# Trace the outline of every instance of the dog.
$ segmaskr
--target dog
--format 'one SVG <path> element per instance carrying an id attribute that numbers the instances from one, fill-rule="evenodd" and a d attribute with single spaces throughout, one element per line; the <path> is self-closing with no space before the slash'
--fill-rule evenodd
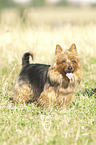
<path id="1" fill-rule="evenodd" d="M 17 103 L 29 103 L 34 102 L 38 105 L 42 107 L 48 107 L 55 106 L 59 108 L 66 108 L 66 106 L 71 104 L 74 100 L 74 90 L 77 83 L 80 83 L 82 76 L 81 66 L 80 63 L 77 51 L 76 45 L 74 44 L 72 44 L 70 48 L 65 50 L 63 50 L 61 46 L 58 43 L 56 46 L 55 52 L 55 56 L 51 65 L 41 64 L 38 63 L 34 64 L 32 63 L 31 65 L 29 62 L 29 56 L 31 56 L 33 60 L 33 54 L 29 52 L 25 53 L 22 58 L 22 68 L 20 73 L 15 83 L 13 91 L 13 101 Z"/>

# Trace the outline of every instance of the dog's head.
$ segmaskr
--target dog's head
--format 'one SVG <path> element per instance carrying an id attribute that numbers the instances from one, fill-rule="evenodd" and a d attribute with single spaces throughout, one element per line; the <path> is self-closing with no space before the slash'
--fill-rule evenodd
<path id="1" fill-rule="evenodd" d="M 60 72 L 63 76 L 64 77 L 68 77 L 70 79 L 72 78 L 74 73 L 76 72 L 79 67 L 79 61 L 76 45 L 74 44 L 72 44 L 70 48 L 65 50 L 64 52 L 61 46 L 57 44 L 56 46 L 55 55 L 55 64 L 54 62 L 56 70 Z"/>

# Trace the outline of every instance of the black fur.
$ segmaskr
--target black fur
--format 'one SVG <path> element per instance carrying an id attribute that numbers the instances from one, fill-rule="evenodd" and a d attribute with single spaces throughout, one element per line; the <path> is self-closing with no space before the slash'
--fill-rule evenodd
<path id="1" fill-rule="evenodd" d="M 31 56 L 32 57 L 32 61 L 33 59 L 33 54 L 28 52 L 26 54 L 25 52 L 22 58 L 22 66 L 25 66 L 29 64 L 29 56 Z"/>
<path id="2" fill-rule="evenodd" d="M 49 70 L 50 65 L 40 64 L 30 64 L 26 66 L 22 68 L 22 69 L 19 76 L 20 80 L 23 80 L 25 83 L 30 84 L 30 85 L 35 87 L 36 88 L 40 88 L 41 91 L 43 91 L 44 86 L 46 82 L 47 78 L 48 68 Z"/>
<path id="3" fill-rule="evenodd" d="M 39 97 L 44 88 L 44 86 L 47 80 L 47 76 L 48 70 L 50 66 L 51 65 L 39 64 L 29 64 L 29 58 L 30 54 L 32 58 L 33 58 L 31 54 L 29 53 L 25 53 L 22 58 L 22 69 L 19 75 L 18 80 L 19 81 L 21 81 L 25 84 L 29 84 L 32 88 L 34 92 L 34 94 L 38 97 Z"/>

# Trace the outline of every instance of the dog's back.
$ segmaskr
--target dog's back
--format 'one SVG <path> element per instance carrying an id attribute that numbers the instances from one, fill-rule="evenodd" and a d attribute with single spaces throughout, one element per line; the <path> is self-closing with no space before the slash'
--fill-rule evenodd
<path id="1" fill-rule="evenodd" d="M 32 54 L 28 52 L 24 54 L 22 58 L 22 68 L 20 73 L 16 81 L 14 88 L 14 93 L 13 100 L 15 97 L 15 102 L 28 102 L 31 100 L 32 101 L 36 101 L 36 100 L 40 95 L 44 88 L 45 82 L 46 84 L 48 70 L 50 66 L 51 65 L 39 64 L 30 64 L 29 61 L 29 56 L 31 56 L 33 60 L 33 54 Z M 21 97 L 22 95 L 23 93 L 23 97 Z M 16 100 L 17 98 L 17 101 Z"/>
<path id="2" fill-rule="evenodd" d="M 24 67 L 22 69 L 19 76 L 19 79 L 23 81 L 28 84 L 29 84 L 34 87 L 40 90 L 40 92 L 42 92 L 44 87 L 44 85 L 46 82 L 47 77 L 48 69 L 50 66 L 51 65 L 39 64 L 29 64 Z"/>

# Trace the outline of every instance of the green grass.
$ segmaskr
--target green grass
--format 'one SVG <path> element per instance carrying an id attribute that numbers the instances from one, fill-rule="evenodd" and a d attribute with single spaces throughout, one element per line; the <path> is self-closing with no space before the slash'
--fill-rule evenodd
<path id="1" fill-rule="evenodd" d="M 21 144 L 28 145 L 55 145 L 96 145 L 96 25 L 96 19 L 95 12 L 96 14 L 96 9 L 87 8 L 87 9 L 66 8 L 66 9 L 61 8 L 51 9 L 38 9 L 26 10 L 24 14 L 25 18 L 24 19 L 19 17 L 20 15 L 17 10 L 2 10 L 0 17 L 0 54 L 1 52 L 0 61 L 0 112 L 0 145 L 16 145 L 14 144 L 23 145 Z M 12 95 L 12 90 L 13 84 L 20 71 L 21 67 L 21 62 L 22 54 L 26 51 L 32 51 L 35 57 L 34 62 L 45 63 L 50 65 L 54 56 L 55 47 L 58 42 L 63 48 L 68 48 L 72 43 L 76 43 L 80 56 L 81 60 L 83 75 L 82 83 L 76 87 L 75 94 L 75 99 L 71 106 L 68 106 L 67 110 L 63 109 L 55 109 L 53 108 L 49 109 L 37 107 L 35 104 L 19 105 L 21 104 L 16 105 L 11 103 L 8 98 Z"/>

